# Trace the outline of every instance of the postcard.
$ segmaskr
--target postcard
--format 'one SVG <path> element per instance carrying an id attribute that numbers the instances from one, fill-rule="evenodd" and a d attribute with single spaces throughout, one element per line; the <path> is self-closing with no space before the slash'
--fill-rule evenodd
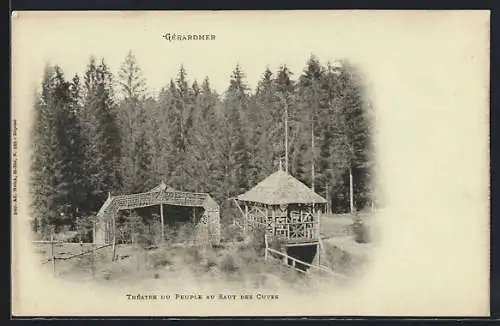
<path id="1" fill-rule="evenodd" d="M 12 315 L 24 316 L 489 316 L 489 11 L 330 11 L 86 11 L 19 11 L 12 13 L 12 119 L 11 123 L 12 255 Z"/>

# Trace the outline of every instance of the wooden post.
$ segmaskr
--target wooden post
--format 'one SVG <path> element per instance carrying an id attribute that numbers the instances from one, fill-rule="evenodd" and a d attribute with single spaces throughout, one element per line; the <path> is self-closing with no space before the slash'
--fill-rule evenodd
<path id="1" fill-rule="evenodd" d="M 264 235 L 265 245 L 265 255 L 264 259 L 267 260 L 268 256 L 268 245 L 267 234 Z"/>
<path id="2" fill-rule="evenodd" d="M 320 226 L 321 215 L 319 214 L 318 213 L 316 219 L 317 217 L 316 230 L 316 235 L 317 239 L 320 239 L 321 237 L 321 232 L 320 234 L 321 228 L 320 230 L 321 224 Z M 313 217 L 314 219 L 314 216 Z"/>
<path id="3" fill-rule="evenodd" d="M 249 221 L 248 223 L 248 206 L 245 202 L 245 211 L 244 218 L 245 216 L 244 221 L 244 230 L 245 236 L 247 235 L 248 225 Z"/>
<path id="4" fill-rule="evenodd" d="M 318 260 L 317 259 L 318 265 L 319 267 L 321 264 L 321 250 L 322 248 L 321 243 L 321 239 L 318 240 L 317 250 Z"/>
<path id="5" fill-rule="evenodd" d="M 329 185 L 327 181 L 326 186 L 326 200 L 327 198 L 326 212 L 327 214 L 331 214 L 331 200 L 330 198 Z"/>
<path id="6" fill-rule="evenodd" d="M 350 166 L 349 168 L 349 186 L 350 204 L 350 213 L 353 214 L 355 209 L 354 207 L 354 203 L 353 184 L 353 179 L 352 170 Z"/>
<path id="7" fill-rule="evenodd" d="M 52 259 L 53 271 L 53 275 L 56 276 L 56 260 L 54 246 L 55 242 L 54 240 L 54 236 L 52 233 L 51 238 L 51 253 Z"/>
<path id="8" fill-rule="evenodd" d="M 95 262 L 96 258 L 95 251 L 95 245 L 93 242 L 91 245 L 92 250 L 92 254 L 91 265 L 92 278 L 95 279 L 95 268 L 96 270 Z"/>
<path id="9" fill-rule="evenodd" d="M 112 225 L 113 231 L 112 229 L 113 234 L 111 235 L 113 236 L 112 243 L 112 261 L 116 260 L 115 259 L 116 253 L 116 214 L 113 214 L 112 217 Z"/>
<path id="10" fill-rule="evenodd" d="M 161 243 L 163 243 L 165 239 L 164 230 L 164 218 L 163 205 L 161 202 L 160 207 L 160 211 L 161 227 Z"/>
<path id="11" fill-rule="evenodd" d="M 276 216 L 275 212 L 274 207 L 272 207 L 270 208 L 271 212 L 272 230 L 272 232 L 271 234 L 275 236 L 276 232 L 275 233 L 276 221 Z M 266 229 L 266 233 L 267 235 L 267 231 Z"/>

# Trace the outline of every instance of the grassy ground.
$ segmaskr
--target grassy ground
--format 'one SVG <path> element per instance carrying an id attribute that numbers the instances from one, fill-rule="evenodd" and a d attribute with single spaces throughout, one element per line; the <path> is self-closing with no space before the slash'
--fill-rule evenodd
<path id="1" fill-rule="evenodd" d="M 359 243 L 355 241 L 355 235 L 353 225 L 353 214 L 347 214 L 324 215 L 321 219 L 321 233 L 323 248 L 323 258 L 321 263 L 326 265 L 337 271 L 352 277 L 357 277 L 362 276 L 364 269 L 370 261 L 370 254 L 374 237 L 374 221 L 375 215 L 371 212 L 359 212 L 358 215 L 362 220 L 367 232 L 369 243 Z"/>
<path id="2" fill-rule="evenodd" d="M 283 286 L 300 291 L 332 281 L 324 276 L 313 274 L 307 275 L 301 274 L 286 266 L 272 261 L 264 261 L 262 248 L 250 242 L 244 242 L 239 238 L 234 236 L 234 231 L 229 230 L 228 234 L 233 234 L 232 239 L 226 239 L 220 246 L 207 248 L 168 245 L 148 250 L 132 245 L 118 245 L 116 252 L 119 259 L 113 262 L 111 258 L 111 247 L 98 250 L 94 258 L 90 254 L 76 258 L 56 261 L 56 276 L 63 278 L 85 280 L 115 285 L 140 286 L 146 284 L 179 285 L 181 281 L 204 284 L 220 283 L 248 288 L 258 288 L 277 289 Z M 321 221 L 323 250 L 321 256 L 321 263 L 339 272 L 354 276 L 367 260 L 371 244 L 359 244 L 354 241 L 351 225 L 353 217 L 346 215 L 340 216 L 323 216 Z M 57 257 L 68 257 L 91 249 L 89 244 L 54 244 L 54 252 Z M 51 244 L 37 244 L 36 249 L 45 268 L 53 268 L 52 262 L 46 260 L 51 256 Z"/>

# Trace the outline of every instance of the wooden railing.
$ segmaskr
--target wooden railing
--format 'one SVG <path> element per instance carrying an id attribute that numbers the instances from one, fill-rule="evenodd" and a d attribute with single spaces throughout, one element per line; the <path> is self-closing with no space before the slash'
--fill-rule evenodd
<path id="1" fill-rule="evenodd" d="M 291 267 L 298 271 L 302 273 L 307 273 L 307 272 L 297 267 L 297 264 L 302 264 L 300 265 L 306 266 L 313 270 L 319 271 L 341 279 L 348 279 L 347 276 L 334 271 L 326 266 L 320 265 L 314 265 L 303 261 L 284 253 L 269 247 L 267 234 L 265 237 L 265 255 L 264 259 L 267 260 L 271 253 L 279 256 L 287 260 L 287 267 L 290 260 L 292 263 Z"/>
<path id="2" fill-rule="evenodd" d="M 348 279 L 348 277 L 342 274 L 335 272 L 329 268 L 325 266 L 321 265 L 313 265 L 295 258 L 277 250 L 270 248 L 265 248 L 265 260 L 269 259 L 269 253 L 273 253 L 278 255 L 288 260 L 291 260 L 292 264 L 291 265 L 294 269 L 302 273 L 307 273 L 307 272 L 297 267 L 297 264 L 303 265 L 308 267 L 314 270 L 320 271 L 339 278 L 344 279 Z"/>
<path id="3" fill-rule="evenodd" d="M 275 236 L 280 237 L 291 240 L 304 239 L 308 239 L 315 240 L 319 237 L 318 228 L 318 222 L 314 221 L 312 222 L 293 222 L 280 224 L 280 226 L 284 226 L 284 229 L 282 228 L 275 227 L 275 233 L 274 231 Z M 279 230 L 284 230 L 285 232 L 284 234 L 276 232 Z M 297 229 L 303 225 L 303 230 Z M 295 235 L 292 233 L 296 233 Z"/>

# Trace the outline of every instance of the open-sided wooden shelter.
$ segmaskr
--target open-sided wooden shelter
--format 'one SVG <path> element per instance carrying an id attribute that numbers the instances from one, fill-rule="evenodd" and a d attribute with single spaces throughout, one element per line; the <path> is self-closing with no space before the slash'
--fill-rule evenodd
<path id="1" fill-rule="evenodd" d="M 94 229 L 94 243 L 105 244 L 114 242 L 115 237 L 117 213 L 121 210 L 133 209 L 158 205 L 160 206 L 160 214 L 162 230 L 162 240 L 164 236 L 163 227 L 168 216 L 164 216 L 164 205 L 173 206 L 192 207 L 195 239 L 198 244 L 203 244 L 207 243 L 216 244 L 220 242 L 220 212 L 219 205 L 206 193 L 196 193 L 179 191 L 168 187 L 162 182 L 161 184 L 147 192 L 134 194 L 114 196 L 109 195 L 97 215 L 97 219 Z"/>

